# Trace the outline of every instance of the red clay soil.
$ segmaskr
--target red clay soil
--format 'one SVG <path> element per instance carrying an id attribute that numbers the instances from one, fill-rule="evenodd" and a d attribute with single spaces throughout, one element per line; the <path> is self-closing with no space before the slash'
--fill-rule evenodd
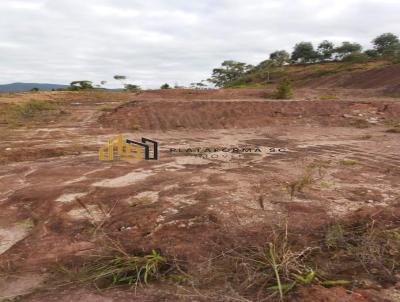
<path id="1" fill-rule="evenodd" d="M 167 283 L 166 288 L 157 283 L 135 290 L 118 289 L 101 292 L 89 284 L 58 287 L 54 284 L 61 265 L 75 269 L 105 248 L 100 239 L 103 232 L 124 245 L 130 252 L 158 250 L 168 259 L 181 261 L 184 271 L 197 277 L 195 268 L 224 251 L 251 246 L 264 246 L 268 241 L 266 234 L 285 224 L 296 229 L 289 233 L 313 247 L 315 239 L 324 238 L 323 227 L 333 221 L 364 221 L 351 215 L 367 209 L 377 224 L 389 225 L 390 229 L 399 228 L 400 206 L 399 133 L 387 133 L 386 119 L 400 118 L 400 103 L 386 97 L 375 100 L 345 101 L 340 98 L 335 101 L 269 101 L 259 97 L 267 90 L 176 90 L 144 92 L 140 94 L 103 92 L 67 93 L 47 93 L 49 99 L 62 100 L 68 114 L 52 122 L 14 128 L 1 125 L 0 160 L 0 298 L 21 296 L 18 301 L 82 301 L 86 302 L 99 301 L 261 301 L 256 299 L 234 299 L 236 288 L 224 288 L 212 282 L 200 290 L 190 284 Z M 348 267 L 344 278 L 368 284 L 353 291 L 343 287 L 333 288 L 307 287 L 284 301 L 307 302 L 339 301 L 358 302 L 398 302 L 400 277 L 397 270 L 388 274 L 383 269 L 365 278 L 364 267 Z M 98 151 L 108 140 L 121 132 L 127 138 L 149 137 L 160 142 L 160 159 L 155 161 L 99 161 Z M 262 154 L 230 154 L 227 159 L 217 152 L 218 158 L 201 158 L 185 153 L 170 153 L 171 148 L 207 147 L 212 146 L 232 147 L 239 146 L 261 147 Z M 290 185 L 302 179 L 310 166 L 315 167 L 312 183 L 290 195 Z M 336 257 L 323 255 L 323 263 L 334 266 Z M 387 274 L 396 279 L 389 282 L 375 277 Z M 288 149 L 281 153 L 269 153 L 270 147 Z M 362 127 L 354 127 L 349 121 L 363 120 Z M 25 95 L 27 99 L 46 94 Z M 349 98 L 361 99 L 357 93 Z M 334 273 L 333 280 L 342 277 Z"/>
<path id="2" fill-rule="evenodd" d="M 364 112 L 366 116 L 378 114 L 382 117 L 396 117 L 400 115 L 400 103 L 392 102 L 378 102 L 330 101 L 261 101 L 219 101 L 215 102 L 207 101 L 186 102 L 166 100 L 162 101 L 134 101 L 103 114 L 100 118 L 100 123 L 105 127 L 112 127 L 117 129 L 132 130 L 136 129 L 147 130 L 170 130 L 203 129 L 246 128 L 262 127 L 276 122 L 283 123 L 282 118 L 299 118 L 303 119 L 310 118 L 331 124 L 339 119 L 340 123 L 343 124 L 343 116 L 356 110 Z"/>
<path id="3" fill-rule="evenodd" d="M 376 68 L 364 71 L 344 72 L 322 76 L 315 79 L 308 80 L 302 85 L 309 88 L 331 87 L 351 89 L 382 89 L 385 95 L 400 95 L 400 64 L 397 64 L 388 66 Z"/>

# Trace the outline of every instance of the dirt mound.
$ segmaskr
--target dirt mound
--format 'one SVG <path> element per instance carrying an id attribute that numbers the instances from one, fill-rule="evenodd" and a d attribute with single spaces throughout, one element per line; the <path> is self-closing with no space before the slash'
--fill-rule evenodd
<path id="1" fill-rule="evenodd" d="M 304 86 L 311 88 L 326 87 L 336 87 L 358 89 L 383 89 L 383 93 L 387 95 L 400 95 L 400 64 L 399 64 L 389 66 L 376 68 L 369 70 L 362 70 L 350 72 L 343 72 L 322 76 L 305 82 Z"/>
<path id="2" fill-rule="evenodd" d="M 169 99 L 189 100 L 204 99 L 227 99 L 250 98 L 256 98 L 263 97 L 266 93 L 271 91 L 271 89 L 162 89 L 164 90 L 158 89 L 160 90 L 148 90 L 140 92 L 140 98 L 152 99 L 156 98 Z"/>
<path id="3" fill-rule="evenodd" d="M 299 118 L 314 118 L 327 122 L 331 118 L 342 119 L 344 115 L 363 112 L 367 115 L 380 113 L 390 117 L 398 115 L 400 108 L 400 104 L 388 102 L 355 102 L 347 101 L 343 102 L 331 101 L 289 101 L 281 102 L 261 101 L 200 101 L 192 102 L 170 101 L 135 101 L 121 106 L 110 112 L 104 113 L 100 118 L 100 122 L 103 126 L 120 129 L 139 130 L 137 129 L 154 130 L 195 129 L 251 128 L 262 127 L 273 123 L 282 122 L 282 118 L 294 119 Z"/>

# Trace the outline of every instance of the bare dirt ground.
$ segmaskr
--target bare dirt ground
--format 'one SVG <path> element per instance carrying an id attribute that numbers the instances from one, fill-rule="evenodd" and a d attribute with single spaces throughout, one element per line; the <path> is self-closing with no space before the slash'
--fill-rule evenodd
<path id="1" fill-rule="evenodd" d="M 400 134 L 394 130 L 400 118 L 400 102 L 395 98 L 382 97 L 375 90 L 317 89 L 300 89 L 291 101 L 265 100 L 263 89 L 206 91 L 188 90 L 149 91 L 140 94 L 96 92 L 62 92 L 4 95 L 0 97 L 2 105 L 36 99 L 57 102 L 65 113 L 45 122 L 39 120 L 24 126 L 0 125 L 0 261 L 2 272 L 0 283 L 0 300 L 37 301 L 279 301 L 279 294 L 262 286 L 256 289 L 240 280 L 240 263 L 235 266 L 236 273 L 221 273 L 227 266 L 221 265 L 217 273 L 209 265 L 211 260 L 240 249 L 268 245 L 272 233 L 284 229 L 295 239 L 293 249 L 300 247 L 318 248 L 320 252 L 314 259 L 314 269 L 329 280 L 348 279 L 352 284 L 344 286 L 325 286 L 320 282 L 299 286 L 285 295 L 285 301 L 400 301 L 400 279 L 398 242 L 385 243 L 395 245 L 390 251 L 395 260 L 391 265 L 380 266 L 371 260 L 339 262 L 344 252 L 324 251 L 320 241 L 326 242 L 326 228 L 336 223 L 347 225 L 368 225 L 400 237 Z M 103 236 L 114 239 L 128 250 L 147 253 L 153 249 L 180 264 L 180 275 L 185 275 L 185 280 L 158 280 L 146 286 L 98 289 L 91 284 L 71 283 L 60 267 L 76 268 L 83 267 L 86 260 L 103 249 L 98 239 Z M 160 155 L 157 161 L 99 161 L 98 150 L 110 138 L 119 134 L 138 141 L 142 136 L 160 142 Z M 258 149 L 262 152 L 222 152 L 223 147 Z M 358 253 L 353 259 L 372 255 Z M 205 148 L 218 148 L 217 152 L 208 152 Z M 199 155 L 188 150 L 202 149 Z"/>

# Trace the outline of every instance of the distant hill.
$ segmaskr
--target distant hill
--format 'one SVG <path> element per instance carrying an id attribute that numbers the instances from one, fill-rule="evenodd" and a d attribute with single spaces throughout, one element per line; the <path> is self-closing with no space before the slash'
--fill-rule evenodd
<path id="1" fill-rule="evenodd" d="M 42 91 L 50 91 L 48 90 L 63 88 L 68 87 L 68 85 L 55 84 L 37 83 L 10 83 L 12 84 L 8 84 L 0 85 L 0 92 L 22 92 L 29 91 L 33 88 L 37 88 Z"/>

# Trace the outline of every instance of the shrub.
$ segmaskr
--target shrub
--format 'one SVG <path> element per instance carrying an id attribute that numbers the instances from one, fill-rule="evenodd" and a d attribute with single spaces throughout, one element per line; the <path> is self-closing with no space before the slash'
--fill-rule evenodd
<path id="1" fill-rule="evenodd" d="M 275 98 L 278 99 L 289 99 L 293 96 L 292 87 L 292 86 L 289 80 L 287 79 L 283 79 L 278 85 L 275 94 Z"/>
<path id="2" fill-rule="evenodd" d="M 353 52 L 347 55 L 343 58 L 343 62 L 354 63 L 364 63 L 368 61 L 369 60 L 369 56 L 367 54 L 359 52 Z"/>
<path id="3" fill-rule="evenodd" d="M 141 88 L 139 85 L 132 84 L 125 84 L 124 87 L 126 91 L 133 92 L 138 92 L 142 89 Z"/>

